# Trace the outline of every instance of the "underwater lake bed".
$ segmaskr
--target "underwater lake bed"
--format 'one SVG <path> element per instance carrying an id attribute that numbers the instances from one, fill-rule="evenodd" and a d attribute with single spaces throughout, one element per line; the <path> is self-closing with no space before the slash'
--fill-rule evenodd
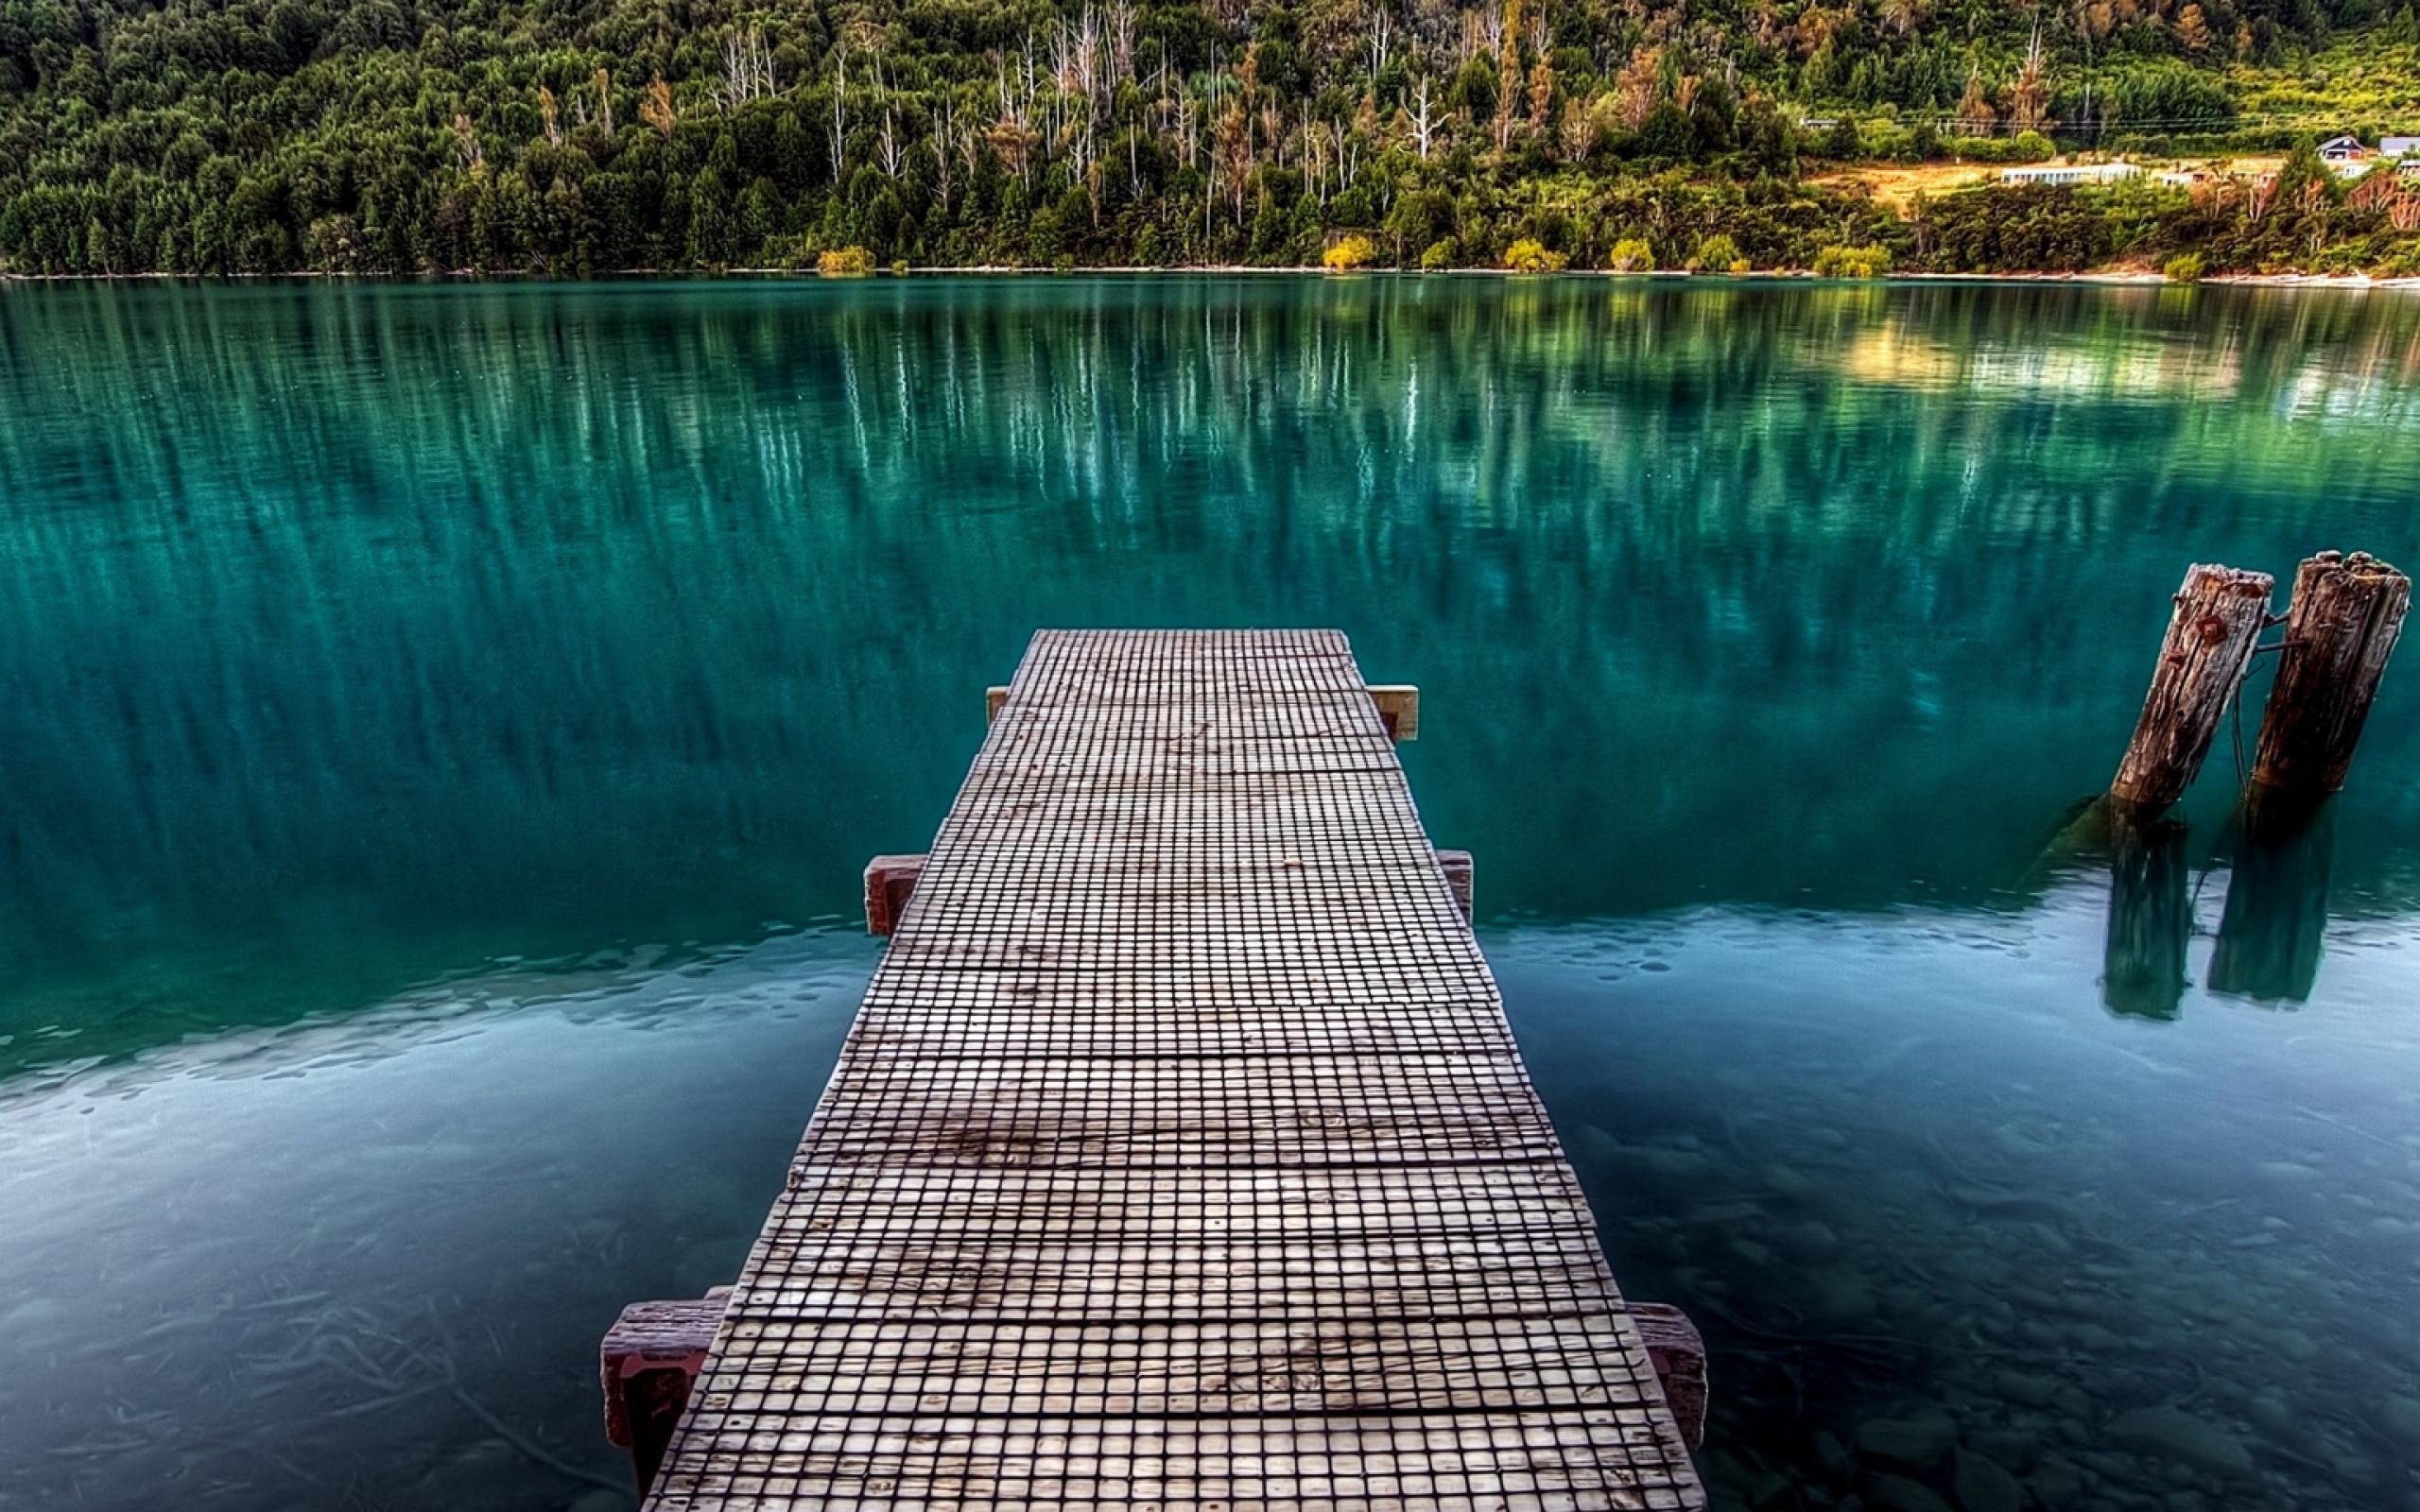
<path id="1" fill-rule="evenodd" d="M 2112 984 L 2109 862 L 2049 841 L 2115 767 L 2187 562 L 2273 572 L 2326 546 L 2420 557 L 2420 301 L 2333 291 L 1541 280 L 1157 278 L 515 285 L 0 285 L 0 1327 L 32 1366 L 0 1373 L 0 1508 L 628 1507 L 628 1461 L 602 1439 L 594 1349 L 621 1304 L 729 1282 L 762 1220 L 880 948 L 856 922 L 864 860 L 925 847 L 982 732 L 982 702 L 1037 625 L 1339 626 L 1371 676 L 1422 686 L 1424 732 L 1403 753 L 1431 836 L 1476 853 L 1479 935 L 1626 1294 L 1685 1309 L 1710 1346 L 1714 1406 L 1703 1462 L 1718 1506 L 1972 1512 L 2420 1508 L 2420 662 L 2392 665 L 2349 785 L 2312 829 L 2265 848 L 2235 825 L 2229 732 L 2186 803 L 2187 980 L 2148 999 Z"/>

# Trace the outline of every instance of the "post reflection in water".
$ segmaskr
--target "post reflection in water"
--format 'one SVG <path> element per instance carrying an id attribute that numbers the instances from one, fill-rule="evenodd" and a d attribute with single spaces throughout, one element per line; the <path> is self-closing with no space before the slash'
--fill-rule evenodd
<path id="1" fill-rule="evenodd" d="M 2193 926 L 2186 824 L 2169 817 L 2142 822 L 2121 816 L 2112 818 L 2110 840 L 2110 896 L 2103 975 L 2103 1001 L 2113 1012 L 2155 1020 L 2175 1019 L 2187 986 L 2187 955 Z"/>
<path id="2" fill-rule="evenodd" d="M 2331 801 L 2290 798 L 2254 787 L 2226 827 L 2224 871 L 2221 873 L 2224 901 L 2208 960 L 2207 983 L 2212 993 L 2270 1004 L 2299 1005 L 2310 999 L 2317 982 L 2325 936 L 2336 808 Z M 2201 890 L 2191 859 L 2188 826 L 2170 817 L 2146 821 L 2112 816 L 2106 837 L 2109 886 L 2102 983 L 2104 1005 L 2118 1015 L 2163 1021 L 2178 1018 L 2187 987 L 2187 948 L 2197 930 L 2195 900 Z"/>
<path id="3" fill-rule="evenodd" d="M 2210 971 L 2212 990 L 2259 1001 L 2302 1004 L 2311 996 L 2319 971 L 2325 927 L 2336 820 L 2335 803 L 2298 800 L 2255 790 L 2238 820 L 2236 852 Z"/>
<path id="4" fill-rule="evenodd" d="M 260 1507 L 608 1507 L 620 1469 L 596 1435 L 590 1350 L 621 1300 L 694 1294 L 736 1270 L 873 955 L 848 930 L 865 857 L 926 843 L 981 733 L 980 701 L 1037 625 L 1340 625 L 1373 677 L 1419 682 L 1426 731 L 1406 757 L 1430 833 L 1478 853 L 1485 936 L 1537 1079 L 1601 1215 L 1624 1288 L 1689 1309 L 1717 1351 L 1709 1472 L 1724 1506 L 1928 1505 L 2016 1477 L 2039 1503 L 2141 1511 L 2420 1505 L 2420 1344 L 2377 1319 L 2420 1314 L 2420 1031 L 2409 1012 L 2420 874 L 2420 676 L 2391 668 L 2349 786 L 2317 826 L 2224 830 L 2234 795 L 2213 774 L 2163 828 L 2062 869 L 2035 866 L 2041 833 L 2121 751 L 2181 568 L 2198 558 L 2283 573 L 2320 546 L 2420 557 L 2420 303 L 2249 291 L 1364 278 L 548 286 L 0 287 L 0 1211 L 26 1218 L 0 1257 L 0 1328 L 45 1371 L 1 1373 L 1 1505 Z M 2231 997 L 2306 1004 L 2291 1029 Z"/>

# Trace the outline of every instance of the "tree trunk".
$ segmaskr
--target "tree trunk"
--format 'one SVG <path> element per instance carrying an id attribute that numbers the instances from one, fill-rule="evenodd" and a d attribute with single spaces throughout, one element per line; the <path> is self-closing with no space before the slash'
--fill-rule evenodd
<path id="1" fill-rule="evenodd" d="M 2111 787 L 2112 796 L 2148 818 L 2176 802 L 2199 772 L 2225 706 L 2247 671 L 2256 637 L 2265 624 L 2273 580 L 2270 575 L 2195 563 L 2173 599 L 2175 606 L 2136 730 Z"/>
<path id="2" fill-rule="evenodd" d="M 2305 560 L 2296 574 L 2281 664 L 2268 701 L 2252 779 L 2262 787 L 2316 796 L 2340 790 L 2411 601 L 2411 582 L 2403 573 L 2360 552 L 2347 557 L 2330 550 Z"/>

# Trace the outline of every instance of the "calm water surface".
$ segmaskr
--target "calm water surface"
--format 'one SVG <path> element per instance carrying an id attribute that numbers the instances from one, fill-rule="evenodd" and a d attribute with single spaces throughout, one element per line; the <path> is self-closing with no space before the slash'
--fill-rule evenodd
<path id="1" fill-rule="evenodd" d="M 876 954 L 853 923 L 864 857 L 924 847 L 981 733 L 980 698 L 1037 625 L 1340 625 L 1374 677 L 1423 684 L 1425 735 L 1406 755 L 1433 834 L 1478 852 L 1482 936 L 1628 1292 L 1686 1306 L 1715 1352 L 1708 1473 L 1724 1506 L 2140 1512 L 2420 1506 L 2420 652 L 2394 668 L 2348 791 L 2302 833 L 2239 833 L 2227 739 L 2149 871 L 2194 921 L 2182 975 L 2108 946 L 2108 860 L 2045 842 L 2115 765 L 2182 568 L 2196 558 L 2276 571 L 2325 545 L 2420 558 L 2420 301 L 2321 293 L 1374 280 L 527 287 L 0 287 L 0 1507 L 548 1509 L 628 1504 L 596 1419 L 594 1343 L 625 1300 L 696 1294 L 735 1273 Z"/>

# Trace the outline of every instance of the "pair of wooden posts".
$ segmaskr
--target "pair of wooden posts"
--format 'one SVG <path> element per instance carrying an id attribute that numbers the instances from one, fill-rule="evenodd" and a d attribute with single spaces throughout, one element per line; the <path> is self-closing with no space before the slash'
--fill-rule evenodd
<path id="1" fill-rule="evenodd" d="M 2160 816 L 2195 780 L 2226 709 L 2257 653 L 2274 649 L 2281 657 L 2238 817 L 2234 865 L 2207 981 L 2213 991 L 2270 1002 L 2300 1002 L 2314 985 L 2325 920 L 2332 820 L 2325 800 L 2342 786 L 2411 600 L 2408 576 L 2366 555 L 2325 552 L 2305 561 L 2297 574 L 2281 645 L 2259 647 L 2273 585 L 2269 575 L 2197 563 L 2181 588 L 2137 728 L 2111 788 L 2100 828 L 2113 869 L 2103 992 L 2112 1010 L 2135 1017 L 2174 1018 L 2186 982 L 2186 954 L 2194 927 L 2185 825 Z"/>
<path id="2" fill-rule="evenodd" d="M 2303 561 L 2294 580 L 2277 676 L 2270 695 L 2249 779 L 2255 802 L 2264 797 L 2322 798 L 2341 789 L 2411 600 L 2410 577 L 2366 554 L 2328 551 Z M 2274 581 L 2269 574 L 2195 563 L 2180 591 L 2136 730 L 2110 789 L 2110 797 L 2139 823 L 2154 817 L 2183 796 L 2204 763 L 2226 707 L 2251 667 L 2260 632 L 2275 622 L 2268 612 Z"/>

